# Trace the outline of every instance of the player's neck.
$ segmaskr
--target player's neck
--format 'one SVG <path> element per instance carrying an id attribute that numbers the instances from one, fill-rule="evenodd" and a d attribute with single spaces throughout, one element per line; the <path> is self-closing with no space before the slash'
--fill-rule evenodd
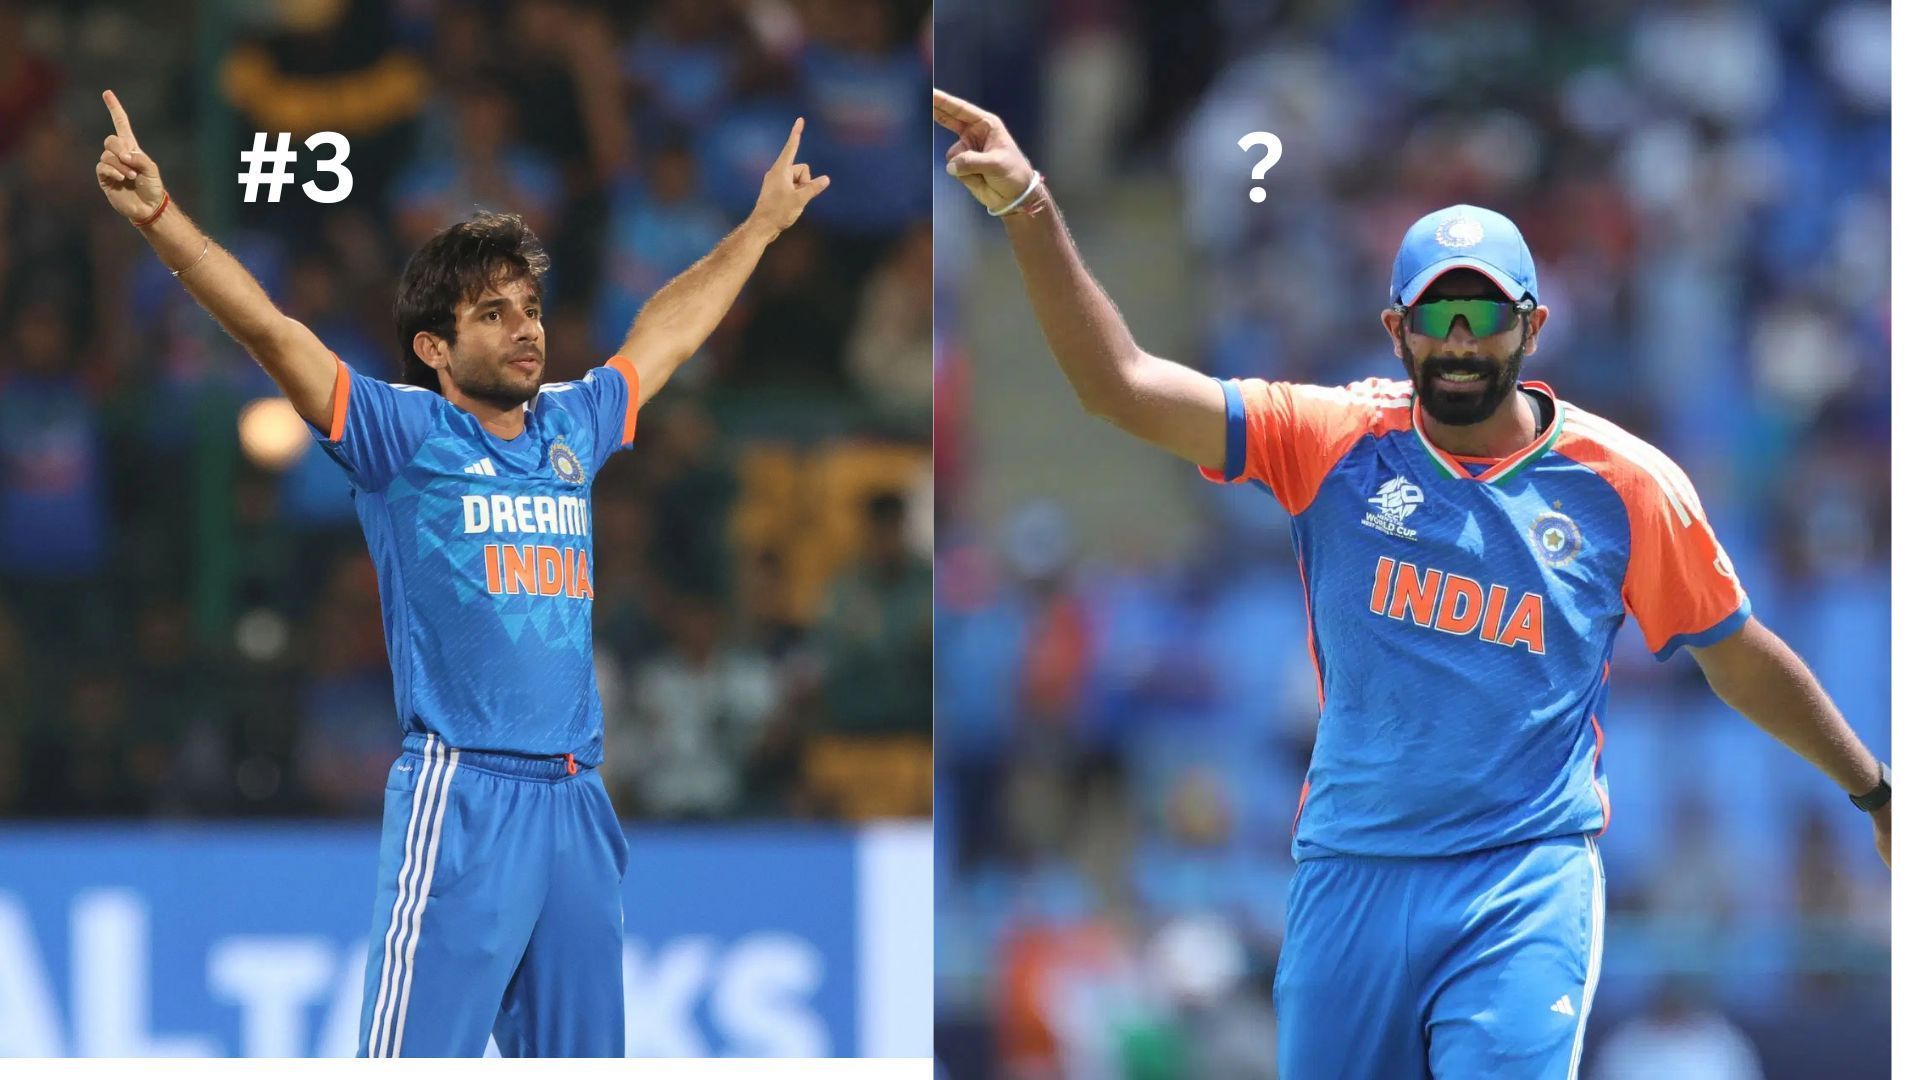
<path id="1" fill-rule="evenodd" d="M 1505 458 L 1529 445 L 1538 435 L 1535 414 L 1523 390 L 1516 387 L 1503 404 L 1487 419 L 1471 425 L 1451 425 L 1440 423 L 1421 404 L 1423 429 L 1433 445 L 1452 455 L 1466 457 Z"/>
<path id="2" fill-rule="evenodd" d="M 475 416 L 486 431 L 503 440 L 511 440 L 518 437 L 525 429 L 526 405 L 519 403 L 505 406 L 474 398 L 461 392 L 456 388 L 451 388 L 447 395 L 449 402 Z"/>

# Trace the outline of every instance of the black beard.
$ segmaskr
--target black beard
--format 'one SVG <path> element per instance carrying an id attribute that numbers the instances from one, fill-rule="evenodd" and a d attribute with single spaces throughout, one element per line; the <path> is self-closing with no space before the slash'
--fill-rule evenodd
<path id="1" fill-rule="evenodd" d="M 1402 333 L 1402 358 L 1420 404 L 1435 422 L 1450 426 L 1467 426 L 1488 420 L 1514 391 L 1518 382 L 1526 343 L 1524 333 L 1521 344 L 1502 363 L 1479 358 L 1445 359 L 1436 357 L 1428 360 L 1422 369 L 1415 370 L 1412 349 Z M 1470 370 L 1489 379 L 1486 389 L 1476 395 L 1464 395 L 1444 389 L 1438 373 L 1442 370 Z"/>
<path id="2" fill-rule="evenodd" d="M 450 374 L 457 389 L 467 396 L 501 409 L 509 409 L 526 403 L 538 393 L 538 384 L 528 391 L 507 382 L 505 370 L 499 367 L 488 367 L 479 372 L 464 377 Z"/>

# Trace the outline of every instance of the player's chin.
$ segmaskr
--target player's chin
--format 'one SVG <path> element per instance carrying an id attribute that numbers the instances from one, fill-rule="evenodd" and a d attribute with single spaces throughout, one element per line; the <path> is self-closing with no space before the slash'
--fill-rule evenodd
<path id="1" fill-rule="evenodd" d="M 1480 422 L 1491 416 L 1498 408 L 1497 389 L 1489 380 L 1479 380 L 1467 386 L 1451 384 L 1444 380 L 1430 378 L 1422 382 L 1419 397 L 1428 415 L 1442 424 L 1464 426 Z"/>
<path id="2" fill-rule="evenodd" d="M 544 371 L 544 363 L 535 362 L 531 366 L 519 363 L 509 363 L 500 377 L 500 384 L 515 393 L 523 394 L 529 397 L 539 389 Z"/>
<path id="3" fill-rule="evenodd" d="M 539 392 L 540 378 L 537 371 L 530 375 L 523 375 L 516 369 L 510 369 L 493 385 L 489 396 L 496 401 L 511 404 L 523 404 L 533 398 Z"/>

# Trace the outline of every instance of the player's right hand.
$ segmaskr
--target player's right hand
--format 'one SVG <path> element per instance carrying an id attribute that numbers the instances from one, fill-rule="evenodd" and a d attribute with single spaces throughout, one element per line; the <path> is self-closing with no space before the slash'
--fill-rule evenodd
<path id="1" fill-rule="evenodd" d="M 933 89 L 933 115 L 936 122 L 960 137 L 946 153 L 947 172 L 961 181 L 976 199 L 990 210 L 1000 210 L 1025 193 L 1033 176 L 1034 168 L 1015 142 L 1000 118 L 965 100 L 937 89 Z"/>
<path id="2" fill-rule="evenodd" d="M 112 118 L 115 133 L 105 138 L 103 152 L 96 166 L 96 179 L 114 210 L 130 221 L 142 221 L 152 216 L 161 206 L 166 191 L 157 164 L 139 148 L 126 113 L 113 92 L 103 91 L 103 99 Z"/>

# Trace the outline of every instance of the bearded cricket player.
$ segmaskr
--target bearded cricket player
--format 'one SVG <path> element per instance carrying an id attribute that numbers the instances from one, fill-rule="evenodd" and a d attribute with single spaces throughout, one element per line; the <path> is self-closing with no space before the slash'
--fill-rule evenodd
<path id="1" fill-rule="evenodd" d="M 1392 266 L 1382 326 L 1406 377 L 1329 387 L 1246 379 L 1217 380 L 1143 351 L 1076 251 L 1054 196 L 997 116 L 936 89 L 933 118 L 956 135 L 946 170 L 1002 222 L 1047 345 L 1087 411 L 1198 466 L 1214 482 L 1259 484 L 1288 515 L 1308 603 L 1307 642 L 1321 691 L 1317 739 L 1295 819 L 1293 878 L 1275 987 L 1279 1075 L 1286 1080 L 1405 1077 L 1469 1080 L 1574 1077 L 1601 963 L 1605 880 L 1596 843 L 1611 816 L 1602 752 L 1611 650 L 1629 613 L 1661 660 L 1687 649 L 1724 701 L 1822 771 L 1869 816 L 1880 857 L 1891 860 L 1889 774 L 1843 719 L 1803 662 L 1758 620 L 1686 474 L 1655 447 L 1519 375 L 1548 321 L 1527 244 L 1506 216 L 1464 204 L 1438 210 L 1411 224 Z"/>

